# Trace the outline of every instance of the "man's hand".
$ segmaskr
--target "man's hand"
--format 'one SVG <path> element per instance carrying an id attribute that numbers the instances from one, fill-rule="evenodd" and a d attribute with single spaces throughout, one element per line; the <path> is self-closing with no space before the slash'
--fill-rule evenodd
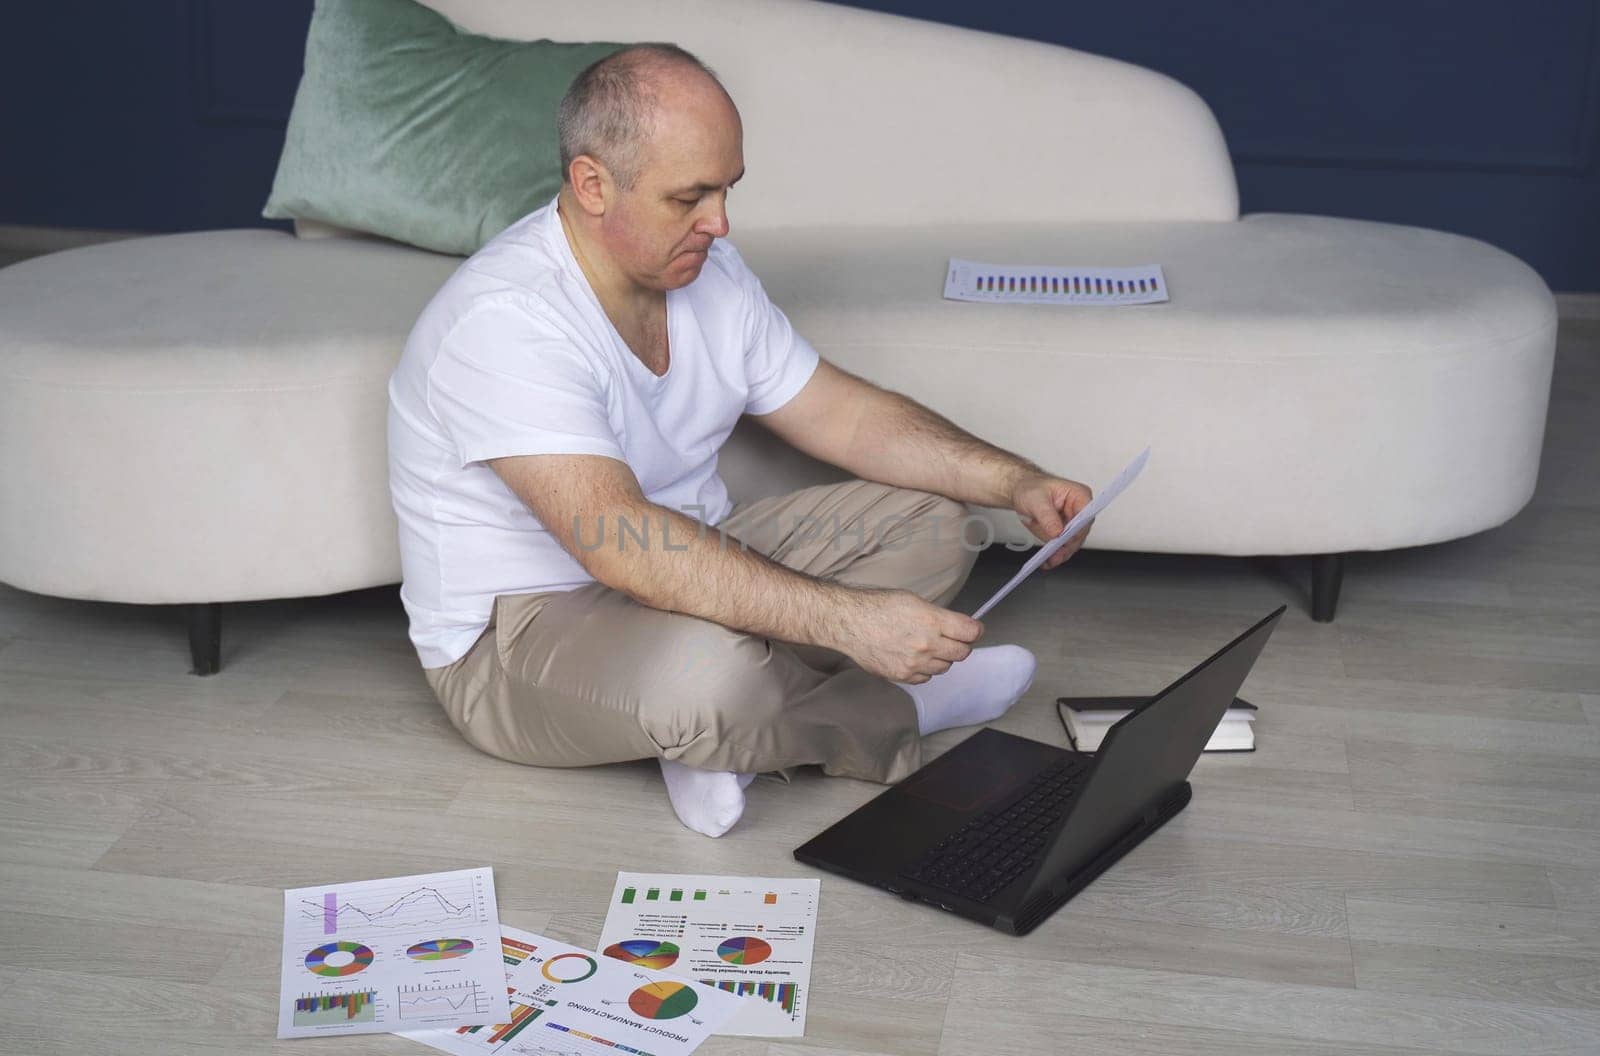
<path id="1" fill-rule="evenodd" d="M 867 672 L 895 681 L 919 684 L 950 669 L 951 665 L 966 658 L 984 631 L 980 621 L 933 604 L 906 590 L 850 588 L 836 640 L 828 644 L 850 657 Z"/>
<path id="2" fill-rule="evenodd" d="M 1065 528 L 1066 524 L 1093 500 L 1092 490 L 1079 482 L 1038 473 L 1030 473 L 1019 478 L 1013 489 L 1011 498 L 1013 507 L 1026 527 L 1043 542 L 1051 541 Z M 1066 561 L 1080 549 L 1092 526 L 1092 521 L 1041 565 L 1042 570 L 1053 569 Z"/>

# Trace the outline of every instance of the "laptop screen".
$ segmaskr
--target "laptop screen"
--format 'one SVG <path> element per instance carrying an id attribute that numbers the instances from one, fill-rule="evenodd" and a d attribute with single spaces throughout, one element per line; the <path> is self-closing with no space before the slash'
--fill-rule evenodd
<path id="1" fill-rule="evenodd" d="M 1239 691 L 1285 608 L 1281 607 L 1123 719 L 1108 732 L 1097 753 L 1095 764 L 1064 826 L 1031 885 L 1030 894 L 1059 884 L 1114 842 L 1148 820 L 1185 782 L 1220 720 Z"/>

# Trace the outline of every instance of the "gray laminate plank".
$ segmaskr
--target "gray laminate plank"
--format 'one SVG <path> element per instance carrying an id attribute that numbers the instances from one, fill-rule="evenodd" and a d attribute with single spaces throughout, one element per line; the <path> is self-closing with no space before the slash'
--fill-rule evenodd
<path id="1" fill-rule="evenodd" d="M 224 731 L 247 728 L 285 692 L 282 686 L 260 681 L 188 676 L 166 680 L 139 680 L 87 673 L 0 671 L 0 682 L 6 703 L 5 721 L 0 734 L 9 737 L 38 736 L 124 742 L 133 737 L 158 742 L 180 738 L 201 740 Z"/>
<path id="2" fill-rule="evenodd" d="M 1590 758 L 1503 750 L 1480 750 L 1381 742 L 1351 741 L 1350 748 L 1357 810 L 1378 813 L 1399 813 L 1484 822 L 1503 822 L 1594 831 L 1600 828 L 1600 767 Z"/>
<path id="3" fill-rule="evenodd" d="M 203 984 L 217 972 L 239 937 L 206 929 L 157 927 L 124 923 L 113 925 L 79 916 L 80 906 L 66 900 L 55 915 L 0 911 L 0 929 L 7 938 L 0 946 L 0 962 L 20 968 L 47 969 L 91 975 L 111 975 L 155 981 Z M 270 949 L 270 940 L 263 939 L 258 945 Z"/>
<path id="4" fill-rule="evenodd" d="M 172 748 L 149 746 L 112 747 L 94 742 L 76 744 L 73 739 L 20 741 L 0 740 L 0 760 L 8 761 L 7 772 L 0 780 L 0 796 L 14 787 L 17 795 L 42 796 L 55 793 L 67 803 L 96 795 L 110 800 L 132 796 L 147 807 L 163 794 L 182 788 L 243 791 L 252 796 L 251 808 L 260 811 L 270 799 L 284 803 L 286 820 L 291 810 L 323 810 L 330 801 L 389 806 L 401 792 L 412 802 L 443 807 L 453 800 L 463 779 L 459 772 L 436 758 L 399 757 L 404 776 L 397 776 L 394 761 L 385 761 L 378 752 L 328 759 L 317 758 L 327 751 L 268 750 L 265 738 L 252 745 L 246 739 L 215 737 L 199 744 L 174 739 Z"/>
<path id="5" fill-rule="evenodd" d="M 1442 732 L 1431 744 L 1425 737 L 1415 737 L 1409 742 L 1369 740 L 1365 736 L 1351 739 L 1349 750 L 1353 780 L 1364 790 L 1415 788 L 1419 794 L 1461 786 L 1492 786 L 1497 788 L 1537 790 L 1547 792 L 1589 794 L 1600 793 L 1600 767 L 1584 752 L 1540 752 L 1513 745 L 1490 747 L 1463 747 L 1441 742 L 1452 739 Z M 1581 730 L 1575 731 L 1582 737 L 1589 731 Z"/>
<path id="6" fill-rule="evenodd" d="M 1284 762 L 1280 755 L 1306 750 L 1310 740 L 1277 735 L 1268 723 L 1257 730 L 1257 766 L 1235 766 L 1203 759 L 1190 779 L 1195 795 L 1205 806 L 1215 802 L 1260 803 L 1265 796 L 1280 804 L 1314 808 L 1321 807 L 1354 810 L 1355 802 L 1349 775 L 1339 770 L 1325 773 L 1310 767 L 1292 769 L 1259 765 L 1260 761 Z M 1338 759 L 1344 759 L 1344 743 L 1338 742 Z"/>
<path id="7" fill-rule="evenodd" d="M 862 1048 L 841 1048 L 813 1046 L 803 1041 L 791 1042 L 780 1039 L 769 1043 L 765 1051 L 767 1056 L 888 1056 L 893 1050 L 870 1051 Z"/>
<path id="8" fill-rule="evenodd" d="M 13 772 L 9 763 L 0 767 L 0 863 L 48 866 L 88 867 L 154 806 L 157 797 L 148 793 L 131 792 L 121 787 L 100 788 L 80 787 L 72 782 L 41 782 Z M 19 758 L 16 745 L 0 741 L 0 762 Z M 28 758 L 39 758 L 40 753 L 25 749 Z M 46 752 L 43 757 L 53 760 L 59 758 Z"/>
<path id="9" fill-rule="evenodd" d="M 916 1056 L 932 1056 L 938 1052 L 946 1004 L 944 1000 L 907 1001 L 858 990 L 848 991 L 814 974 L 811 989 L 813 1003 L 807 1012 L 806 1037 L 827 1046 L 855 1046 Z"/>
<path id="10" fill-rule="evenodd" d="M 1590 831 L 1600 830 L 1600 795 L 1567 791 L 1555 797 L 1547 790 L 1484 784 L 1454 786 L 1448 789 L 1429 788 L 1421 795 L 1416 787 L 1402 788 L 1393 785 L 1376 789 L 1365 789 L 1355 794 L 1355 808 L 1361 812 L 1382 814 L 1403 813 L 1441 818 L 1489 823 L 1499 822 Z"/>
<path id="11" fill-rule="evenodd" d="M 275 944 L 282 934 L 282 905 L 280 889 L 127 875 L 87 869 L 0 864 L 0 912 L 71 917 L 110 930 L 125 928 L 193 930 L 239 939 L 255 939 Z"/>
<path id="12" fill-rule="evenodd" d="M 1188 913 L 1217 912 L 1214 922 L 1242 928 L 1257 917 L 1262 930 L 1344 936 L 1344 914 L 1328 907 L 1352 893 L 1401 901 L 1466 902 L 1547 908 L 1554 905 L 1545 870 L 1537 865 L 1323 847 L 1294 841 L 1286 832 L 1280 840 L 1249 841 L 1219 838 L 1196 840 L 1160 831 L 1123 859 L 1129 867 L 1107 874 L 1074 900 L 1073 905 L 1104 914 L 1117 905 L 1120 915 L 1182 923 L 1203 923 Z M 1290 911 L 1296 904 L 1317 910 L 1302 917 Z M 1169 903 L 1183 908 L 1169 917 Z M 1207 898 L 1217 900 L 1207 910 Z"/>
<path id="13" fill-rule="evenodd" d="M 1223 1029 L 1185 1024 L 1180 1026 L 1099 1017 L 1070 1011 L 1081 1006 L 1070 994 L 1062 994 L 1043 1008 L 1032 1004 L 1009 1011 L 1003 1020 L 981 1014 L 974 1016 L 968 1003 L 948 1015 L 940 1049 L 941 1056 L 1040 1056 L 1047 1053 L 1091 1053 L 1098 1056 L 1334 1056 L 1456 1056 L 1445 1048 L 1400 1047 L 1311 1040 L 1266 1030 Z"/>
<path id="14" fill-rule="evenodd" d="M 1030 959 L 1203 973 L 1269 981 L 1290 981 L 1329 986 L 1352 986 L 1354 982 L 1347 941 L 1342 935 L 1327 937 L 1295 933 L 1283 928 L 1264 929 L 1239 926 L 1208 927 L 1153 919 L 1149 911 L 1135 918 L 1097 914 L 1092 903 L 1080 906 L 1075 903 L 1044 924 L 1037 940 L 1027 940 L 1026 952 Z M 965 942 L 972 931 L 971 924 L 949 921 L 949 940 L 937 945 L 925 942 L 916 944 L 920 956 L 937 956 L 941 950 L 977 950 L 979 945 Z M 934 931 L 928 920 L 937 914 L 927 909 L 907 923 L 921 933 Z M 1009 952 L 1004 946 L 992 947 L 986 952 L 1000 957 L 1015 950 L 1015 943 Z"/>
<path id="15" fill-rule="evenodd" d="M 1600 870 L 1584 870 L 1556 867 L 1546 869 L 1552 885 L 1555 905 L 1563 910 L 1590 920 L 1600 920 Z"/>
<path id="16" fill-rule="evenodd" d="M 1386 678 L 1452 685 L 1486 685 L 1560 692 L 1587 692 L 1600 682 L 1600 663 L 1595 660 L 1594 642 L 1600 639 L 1600 612 L 1578 609 L 1545 609 L 1532 606 L 1482 607 L 1476 620 L 1464 621 L 1459 606 L 1417 603 L 1404 605 L 1368 606 L 1341 613 L 1339 623 L 1346 673 L 1353 678 Z"/>
<path id="17" fill-rule="evenodd" d="M 1592 611 L 1600 604 L 1600 559 L 1591 556 L 1583 560 L 1574 560 L 1570 554 L 1557 549 L 1542 555 L 1526 555 L 1518 560 L 1516 578 L 1510 586 L 1512 602 L 1518 606 L 1551 609 L 1576 609 Z M 1600 466 L 1595 466 L 1582 483 L 1573 485 L 1594 492 L 1593 480 L 1600 477 Z"/>
<path id="18" fill-rule="evenodd" d="M 765 1039 L 757 1038 L 722 1036 L 713 1036 L 694 1051 L 699 1056 L 769 1056 L 771 1049 L 769 1042 Z M 808 1050 L 814 1052 L 819 1050 Z"/>
<path id="19" fill-rule="evenodd" d="M 1564 910 L 1500 905 L 1406 903 L 1352 896 L 1347 902 L 1352 940 L 1492 952 L 1552 955 L 1600 961 L 1600 921 L 1578 917 Z"/>
<path id="20" fill-rule="evenodd" d="M 617 860 L 584 854 L 583 829 L 549 833 L 533 818 L 527 819 L 526 834 L 507 830 L 502 821 L 447 815 L 440 807 L 408 798 L 403 788 L 395 790 L 387 807 L 368 802 L 329 805 L 281 800 L 265 808 L 252 792 L 231 788 L 175 788 L 131 828 L 95 865 L 102 870 L 271 887 L 286 887 L 486 865 L 541 865 L 540 874 L 554 891 L 576 883 L 604 883 L 608 893 L 614 869 L 573 863 Z M 613 820 L 608 812 L 593 819 L 596 828 Z"/>
<path id="21" fill-rule="evenodd" d="M 1352 943 L 1359 989 L 1375 992 L 1438 996 L 1510 1003 L 1600 1010 L 1600 960 L 1360 941 Z"/>
<path id="22" fill-rule="evenodd" d="M 165 1056 L 212 1056 L 220 1050 L 247 1056 L 281 1051 L 276 1041 L 275 1000 L 258 991 L 230 992 L 207 985 L 33 969 L 0 995 L 0 1052 L 45 1056 L 82 1056 L 86 1053 L 159 1053 Z M 349 1038 L 348 1049 L 353 1052 L 396 1052 L 392 1047 L 374 1047 Z"/>
<path id="23" fill-rule="evenodd" d="M 1398 712 L 1370 712 L 1352 725 L 1352 739 L 1423 745 L 1434 751 L 1488 751 L 1502 753 L 1526 753 L 1600 761 L 1600 726 L 1585 722 L 1526 721 L 1465 715 L 1409 714 Z"/>
<path id="24" fill-rule="evenodd" d="M 1263 982 L 1189 974 L 982 957 L 961 953 L 956 960 L 957 979 L 962 979 L 946 1020 L 946 1052 L 966 1051 L 975 1040 L 963 1025 L 980 1023 L 998 1051 L 1016 1051 L 1063 1035 L 1051 1018 L 1061 1015 L 1084 1015 L 1173 1028 L 1228 1031 L 1280 1037 L 1297 1051 L 1300 1042 L 1330 1046 L 1413 1048 L 1490 1056 L 1519 1056 L 1532 1052 L 1582 1053 L 1600 1034 L 1600 1011 L 1385 994 L 1339 988 Z M 1001 1022 L 983 1011 L 1000 1002 L 1022 1014 Z"/>
<path id="25" fill-rule="evenodd" d="M 1587 831 L 1502 822 L 1456 821 L 1444 826 L 1438 819 L 1403 813 L 1370 813 L 1259 804 L 1245 805 L 1230 803 L 1218 803 L 1203 811 L 1186 811 L 1172 822 L 1196 839 L 1221 838 L 1252 842 L 1273 842 L 1290 837 L 1307 846 L 1356 851 L 1360 850 L 1477 860 L 1600 869 L 1600 835 Z"/>
<path id="26" fill-rule="evenodd" d="M 1390 716 L 1479 720 L 1508 720 L 1521 723 L 1578 724 L 1585 722 L 1585 693 L 1532 691 L 1494 686 L 1445 685 L 1399 679 L 1353 678 L 1330 679 L 1291 672 L 1287 677 L 1275 678 L 1252 674 L 1250 684 L 1262 698 L 1263 718 L 1309 712 L 1322 715 L 1324 722 L 1339 721 L 1338 733 L 1369 736 L 1370 724 Z M 1441 729 L 1439 724 L 1422 729 Z"/>
<path id="27" fill-rule="evenodd" d="M 1213 609 L 1182 610 L 1159 604 L 1141 605 L 1128 604 L 1093 610 L 1093 620 L 1075 603 L 1058 614 L 1059 630 L 1046 641 L 1047 656 L 1091 669 L 1089 665 L 1115 656 L 1119 661 L 1142 662 L 1165 673 L 1150 682 L 1148 689 L 1126 689 L 1127 678 L 1118 676 L 1110 686 L 1086 686 L 1083 692 L 1154 693 L 1186 672 L 1283 602 L 1281 598 L 1265 598 L 1244 612 L 1219 612 Z M 1271 646 L 1258 661 L 1257 671 L 1269 676 L 1276 672 L 1319 673 L 1331 678 L 1344 675 L 1341 639 L 1330 626 L 1303 620 L 1283 621 L 1274 632 Z M 1049 612 L 1049 598 L 1041 598 L 1035 611 Z M 1056 572 L 1068 576 L 1065 566 Z"/>

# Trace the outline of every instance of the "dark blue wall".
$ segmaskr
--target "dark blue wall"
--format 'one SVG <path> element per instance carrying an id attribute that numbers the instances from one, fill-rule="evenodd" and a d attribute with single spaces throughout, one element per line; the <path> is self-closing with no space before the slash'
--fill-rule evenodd
<path id="1" fill-rule="evenodd" d="M 858 6 L 1049 41 L 1128 60 L 1168 73 L 1196 89 L 1216 111 L 1238 166 L 1243 208 L 1361 217 L 1435 227 L 1481 237 L 1533 263 L 1556 290 L 1600 289 L 1600 0 L 1537 0 L 1520 6 L 1481 0 L 1327 0 L 1314 4 L 1266 0 L 1143 0 L 1139 3 L 984 5 L 942 0 L 855 0 Z M 156 230 L 260 225 L 299 71 L 311 0 L 54 0 L 9 10 L 0 66 L 0 223 Z"/>

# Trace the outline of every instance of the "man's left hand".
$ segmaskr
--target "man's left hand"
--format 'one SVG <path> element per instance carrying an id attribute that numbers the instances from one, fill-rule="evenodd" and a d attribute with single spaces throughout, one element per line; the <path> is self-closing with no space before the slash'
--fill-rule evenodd
<path id="1" fill-rule="evenodd" d="M 1012 492 L 1012 505 L 1025 527 L 1044 543 L 1053 540 L 1065 527 L 1067 523 L 1092 501 L 1093 491 L 1083 483 L 1035 472 L 1019 479 Z M 1092 525 L 1091 521 L 1042 565 L 1041 570 L 1053 569 L 1066 561 L 1080 549 Z"/>

